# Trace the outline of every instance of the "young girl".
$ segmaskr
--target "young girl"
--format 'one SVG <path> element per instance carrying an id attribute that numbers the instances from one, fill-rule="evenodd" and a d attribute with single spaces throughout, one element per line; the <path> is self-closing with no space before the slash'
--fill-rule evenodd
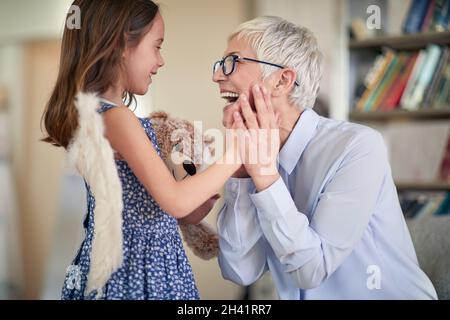
<path id="1" fill-rule="evenodd" d="M 160 158 L 155 136 L 150 122 L 145 119 L 139 119 L 127 108 L 133 99 L 133 94 L 142 95 L 146 93 L 153 77 L 164 64 L 160 51 L 164 36 L 164 23 L 157 6 L 151 0 L 75 0 L 73 4 L 78 6 L 82 15 L 81 30 L 64 30 L 59 76 L 43 117 L 47 135 L 45 141 L 67 149 L 78 124 L 78 115 L 74 105 L 75 95 L 80 91 L 98 93 L 102 100 L 100 109 L 105 125 L 105 135 L 117 157 L 116 163 L 123 194 L 123 262 L 119 269 L 112 274 L 102 289 L 85 292 L 91 261 L 92 240 L 94 235 L 94 197 L 88 185 L 88 210 L 85 221 L 86 235 L 77 256 L 68 270 L 62 293 L 62 299 L 89 299 L 93 298 L 114 299 L 198 299 L 199 295 L 194 280 L 191 268 L 184 251 L 177 227 L 177 219 L 186 217 L 203 203 L 215 195 L 220 188 L 239 167 L 239 163 L 211 165 L 206 171 L 177 183 Z M 224 155 L 239 158 L 239 152 L 232 148 L 227 148 Z"/>

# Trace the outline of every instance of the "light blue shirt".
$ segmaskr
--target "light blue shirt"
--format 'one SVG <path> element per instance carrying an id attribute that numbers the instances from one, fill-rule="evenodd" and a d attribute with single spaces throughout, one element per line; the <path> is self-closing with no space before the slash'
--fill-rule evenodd
<path id="1" fill-rule="evenodd" d="M 255 187 L 251 179 L 230 178 L 225 187 L 225 203 L 218 217 L 218 228 L 220 240 L 219 262 L 224 278 L 242 285 L 252 284 L 266 272 L 270 271 L 280 299 L 436 299 L 437 295 L 431 282 L 419 266 L 411 238 L 399 202 L 392 176 L 385 145 L 381 135 L 374 130 L 364 126 L 320 117 L 311 109 L 306 109 L 302 114 L 279 154 L 279 171 L 281 178 L 262 192 L 255 193 Z"/>

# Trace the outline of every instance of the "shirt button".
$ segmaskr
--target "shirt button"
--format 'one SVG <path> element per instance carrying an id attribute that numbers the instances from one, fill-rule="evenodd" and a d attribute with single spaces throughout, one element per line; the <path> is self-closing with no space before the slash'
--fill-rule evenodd
<path id="1" fill-rule="evenodd" d="M 237 182 L 232 182 L 231 187 L 232 191 L 235 191 L 236 192 L 238 188 L 238 186 Z"/>

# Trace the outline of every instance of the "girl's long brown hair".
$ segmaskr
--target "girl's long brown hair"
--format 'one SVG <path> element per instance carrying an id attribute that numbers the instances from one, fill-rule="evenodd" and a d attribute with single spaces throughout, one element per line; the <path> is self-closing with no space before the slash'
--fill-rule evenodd
<path id="1" fill-rule="evenodd" d="M 79 6 L 81 15 L 81 29 L 70 29 L 66 27 L 63 34 L 59 72 L 56 84 L 47 105 L 42 118 L 47 135 L 43 140 L 56 146 L 67 148 L 78 125 L 78 113 L 75 108 L 74 101 L 77 93 L 81 91 L 101 94 L 114 84 L 120 71 L 122 54 L 125 48 L 137 46 L 142 38 L 151 27 L 153 21 L 159 10 L 158 6 L 150 0 L 75 0 L 72 5 Z M 130 92 L 124 92 L 125 103 L 129 106 L 134 98 Z M 67 18 L 72 14 L 68 13 Z"/>

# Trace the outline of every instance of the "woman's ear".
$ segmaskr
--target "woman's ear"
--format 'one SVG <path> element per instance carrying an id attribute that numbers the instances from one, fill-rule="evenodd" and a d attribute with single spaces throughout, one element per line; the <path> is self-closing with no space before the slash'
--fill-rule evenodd
<path id="1" fill-rule="evenodd" d="M 296 71 L 290 68 L 286 68 L 281 70 L 280 70 L 277 78 L 277 82 L 274 88 L 273 93 L 275 96 L 278 96 L 286 94 L 290 92 L 295 84 L 296 79 L 297 75 Z"/>
<path id="2" fill-rule="evenodd" d="M 281 86 L 290 92 L 292 88 L 295 84 L 296 78 L 297 80 L 297 75 L 296 71 L 290 68 L 286 68 L 280 71 L 282 71 L 280 85 Z"/>

